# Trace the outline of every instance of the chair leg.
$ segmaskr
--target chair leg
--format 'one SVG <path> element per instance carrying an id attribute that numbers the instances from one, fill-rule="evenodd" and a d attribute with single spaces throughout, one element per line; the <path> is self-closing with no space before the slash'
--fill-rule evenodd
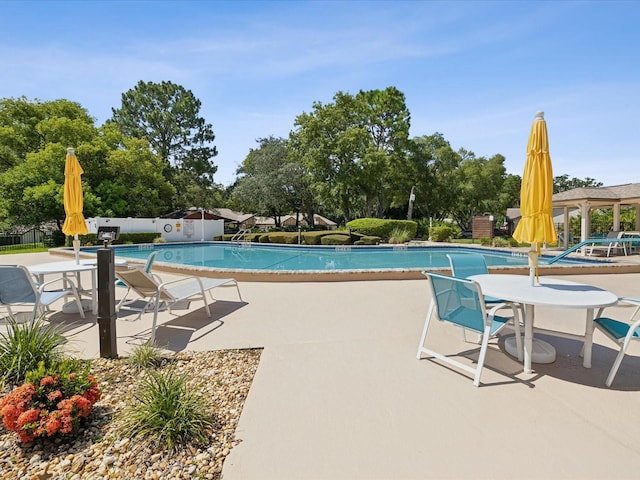
<path id="1" fill-rule="evenodd" d="M 621 364 L 623 358 L 626 352 L 626 345 L 622 345 L 620 350 L 609 373 L 605 383 L 607 387 L 610 387 L 614 379 Z"/>
<path id="2" fill-rule="evenodd" d="M 421 357 L 428 330 L 429 325 L 435 306 L 434 302 L 431 302 L 427 313 L 420 340 L 416 357 L 417 359 L 421 359 Z"/>
<path id="3" fill-rule="evenodd" d="M 481 347 L 475 374 L 474 379 L 474 386 L 479 386 L 483 367 L 487 351 L 490 334 L 490 327 L 487 326 L 482 337 Z"/>
<path id="4" fill-rule="evenodd" d="M 513 317 L 516 346 L 518 358 L 518 362 L 523 362 L 524 358 L 524 352 L 521 332 L 520 325 L 520 314 L 522 314 L 524 319 L 524 312 L 522 306 L 513 305 L 513 311 L 514 317 Z"/>

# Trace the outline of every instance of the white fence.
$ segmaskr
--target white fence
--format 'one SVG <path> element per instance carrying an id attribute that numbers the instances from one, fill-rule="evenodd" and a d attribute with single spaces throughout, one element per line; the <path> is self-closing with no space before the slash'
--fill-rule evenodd
<path id="1" fill-rule="evenodd" d="M 89 233 L 97 233 L 98 227 L 109 226 L 120 226 L 120 233 L 155 232 L 161 234 L 162 238 L 167 242 L 200 241 L 212 241 L 213 237 L 224 233 L 224 220 L 178 219 L 148 218 L 113 218 L 95 217 L 86 219 L 86 221 Z"/>

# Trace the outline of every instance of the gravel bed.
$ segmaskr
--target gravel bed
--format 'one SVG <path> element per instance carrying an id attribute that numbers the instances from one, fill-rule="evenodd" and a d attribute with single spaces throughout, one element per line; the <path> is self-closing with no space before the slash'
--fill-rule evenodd
<path id="1" fill-rule="evenodd" d="M 166 358 L 163 362 L 188 375 L 188 384 L 210 398 L 210 406 L 216 421 L 216 427 L 210 436 L 209 443 L 203 446 L 188 445 L 172 451 L 153 448 L 136 439 L 122 438 L 117 434 L 114 418 L 125 406 L 143 373 L 122 360 L 97 359 L 92 362 L 92 373 L 99 382 L 102 397 L 97 403 L 79 437 L 71 441 L 43 440 L 23 445 L 18 442 L 17 436 L 0 425 L 0 480 L 9 480 L 154 479 L 220 479 L 224 460 L 231 450 L 240 440 L 235 437 L 235 429 L 260 359 L 261 349 L 248 349 L 206 352 L 180 352 Z"/>

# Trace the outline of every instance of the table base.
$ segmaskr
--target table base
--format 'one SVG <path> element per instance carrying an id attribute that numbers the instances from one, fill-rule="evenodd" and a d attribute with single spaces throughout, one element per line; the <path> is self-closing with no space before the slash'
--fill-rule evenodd
<path id="1" fill-rule="evenodd" d="M 553 363 L 556 358 L 556 349 L 549 343 L 534 337 L 533 342 L 532 354 L 531 358 L 533 363 L 544 364 Z M 505 339 L 505 349 L 510 355 L 516 358 L 518 357 L 515 336 L 514 334 Z"/>
<path id="2" fill-rule="evenodd" d="M 77 304 L 74 300 L 64 304 L 62 309 L 63 313 L 68 314 L 79 313 Z M 93 307 L 91 300 L 87 299 L 81 299 L 80 301 L 82 305 L 84 311 L 91 311 Z"/>

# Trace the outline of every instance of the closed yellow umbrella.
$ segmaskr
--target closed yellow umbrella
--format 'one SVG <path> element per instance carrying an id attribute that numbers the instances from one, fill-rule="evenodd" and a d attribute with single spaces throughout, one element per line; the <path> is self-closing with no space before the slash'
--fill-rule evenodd
<path id="1" fill-rule="evenodd" d="M 83 214 L 83 197 L 81 181 L 81 176 L 84 172 L 78 161 L 73 148 L 68 148 L 65 163 L 64 203 L 64 207 L 66 216 L 62 230 L 64 234 L 74 236 L 73 244 L 76 256 L 76 263 L 79 263 L 79 254 L 80 242 L 77 236 L 88 232 L 85 220 Z"/>
<path id="2" fill-rule="evenodd" d="M 518 242 L 531 243 L 532 247 L 530 254 L 530 266 L 534 270 L 537 278 L 537 259 L 540 253 L 540 243 L 557 243 L 557 236 L 553 220 L 552 206 L 553 184 L 553 177 L 552 166 L 549 151 L 547 128 L 543 112 L 538 112 L 532 125 L 527 147 L 527 157 L 521 185 L 520 203 L 521 217 L 513 236 Z"/>

